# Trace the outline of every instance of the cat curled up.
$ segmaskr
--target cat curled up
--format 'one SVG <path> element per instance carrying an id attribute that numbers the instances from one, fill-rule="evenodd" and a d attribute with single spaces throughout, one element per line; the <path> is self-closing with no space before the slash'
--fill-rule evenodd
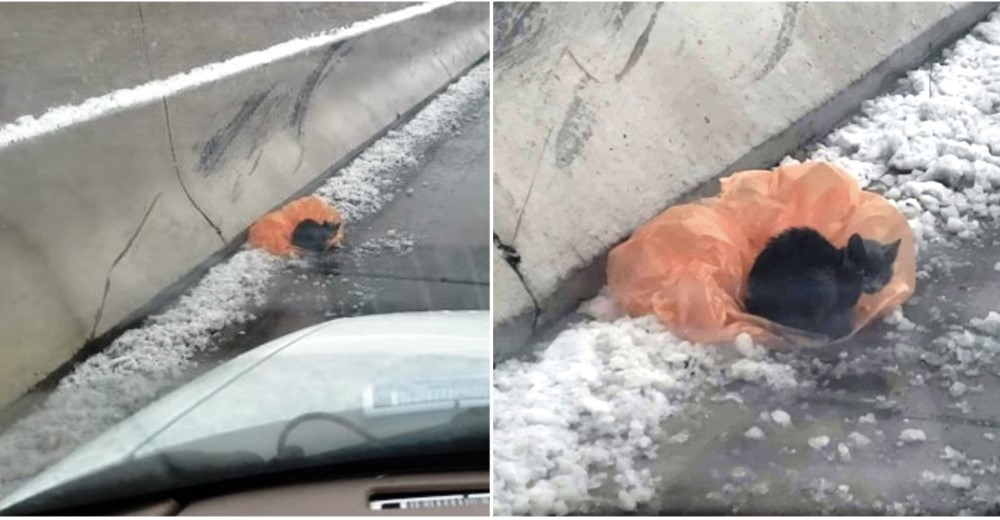
<path id="1" fill-rule="evenodd" d="M 853 233 L 844 248 L 837 248 L 813 228 L 802 227 L 789 229 L 772 238 L 754 262 L 748 277 L 745 305 L 748 312 L 789 327 L 824 334 L 831 338 L 840 338 L 850 333 L 853 326 L 853 309 L 862 293 L 871 294 L 877 293 L 890 281 L 901 240 L 885 245 Z"/>

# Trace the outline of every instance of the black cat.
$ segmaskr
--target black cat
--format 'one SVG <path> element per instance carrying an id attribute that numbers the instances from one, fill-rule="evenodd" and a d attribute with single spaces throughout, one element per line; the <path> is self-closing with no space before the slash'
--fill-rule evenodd
<path id="1" fill-rule="evenodd" d="M 328 242 L 336 235 L 340 228 L 339 224 L 331 222 L 320 223 L 310 219 L 305 219 L 298 224 L 293 231 L 291 239 L 292 245 L 302 250 L 314 253 L 319 253 L 325 251 L 328 247 Z"/>
<path id="2" fill-rule="evenodd" d="M 872 294 L 881 290 L 892 278 L 894 264 L 901 240 L 886 246 L 853 233 L 844 249 L 838 249 L 812 228 L 791 228 L 774 237 L 756 259 L 748 277 L 748 290 L 745 302 L 747 311 L 780 324 L 837 338 L 847 335 L 852 329 L 853 309 L 862 292 Z"/>

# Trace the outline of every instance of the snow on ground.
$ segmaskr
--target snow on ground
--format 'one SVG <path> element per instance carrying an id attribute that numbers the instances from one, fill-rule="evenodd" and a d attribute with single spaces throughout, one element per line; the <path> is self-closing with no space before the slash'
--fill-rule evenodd
<path id="1" fill-rule="evenodd" d="M 252 309 L 262 304 L 272 278 L 290 262 L 250 249 L 240 251 L 214 268 L 164 313 L 147 318 L 143 324 L 122 334 L 104 351 L 79 364 L 32 413 L 0 433 L 0 496 L 5 495 L 24 481 L 175 386 L 192 366 L 192 357 L 215 346 L 214 335 L 226 328 L 253 321 Z M 393 198 L 400 170 L 417 168 L 431 144 L 449 135 L 488 98 L 489 64 L 478 65 L 420 110 L 412 120 L 378 140 L 322 186 L 317 193 L 334 203 L 350 222 L 371 217 Z M 377 244 L 366 244 L 366 248 L 394 247 L 403 252 L 413 244 L 409 237 L 391 236 Z"/>
<path id="2" fill-rule="evenodd" d="M 510 361 L 495 369 L 493 457 L 495 513 L 502 515 L 555 514 L 589 510 L 607 505 L 608 500 L 592 491 L 612 481 L 617 489 L 610 503 L 628 511 L 653 497 L 656 479 L 645 463 L 654 457 L 663 421 L 682 412 L 698 395 L 717 387 L 729 377 L 758 381 L 777 390 L 795 388 L 795 381 L 788 373 L 774 379 L 766 376 L 783 368 L 765 359 L 763 351 L 756 351 L 757 359 L 742 359 L 728 368 L 725 360 L 738 355 L 734 349 L 709 347 L 676 339 L 653 316 L 589 322 L 561 333 L 533 362 Z M 738 375 L 726 374 L 743 361 L 753 363 L 737 368 Z M 674 442 L 686 443 L 687 435 L 677 435 Z M 614 306 L 606 300 L 589 305 Z"/>
<path id="3" fill-rule="evenodd" d="M 593 319 L 563 331 L 531 361 L 513 360 L 496 367 L 494 375 L 494 505 L 496 514 L 563 514 L 640 508 L 660 493 L 657 474 L 648 471 L 655 457 L 673 450 L 687 450 L 662 433 L 668 425 L 702 409 L 705 398 L 740 402 L 759 395 L 780 396 L 814 388 L 821 377 L 836 378 L 869 373 L 873 367 L 908 378 L 914 388 L 937 383 L 953 400 L 952 409 L 968 414 L 967 395 L 983 386 L 957 380 L 1000 370 L 1000 314 L 991 310 L 968 322 L 955 322 L 947 300 L 931 308 L 932 319 L 942 329 L 935 340 L 918 346 L 909 343 L 932 326 L 913 322 L 899 309 L 884 320 L 894 328 L 877 348 L 825 362 L 806 352 L 762 355 L 739 340 L 732 346 L 708 347 L 679 341 L 650 317 L 626 318 L 605 290 L 578 310 Z M 798 155 L 798 159 L 832 160 L 857 177 L 862 186 L 890 199 L 908 218 L 918 243 L 920 277 L 924 284 L 936 273 L 947 276 L 956 266 L 943 251 L 983 242 L 1000 218 L 1000 13 L 994 13 L 933 63 L 907 74 L 895 91 L 865 103 L 859 115 Z M 937 439 L 920 428 L 900 428 L 889 433 L 870 413 L 858 419 L 842 418 L 861 432 L 806 436 L 805 448 L 833 464 L 881 464 L 867 469 L 885 472 L 882 492 L 899 492 L 899 501 L 880 496 L 863 503 L 853 487 L 830 480 L 850 467 L 789 473 L 810 496 L 817 511 L 833 512 L 838 507 L 895 514 L 925 511 L 921 496 L 904 488 L 920 475 L 896 474 L 885 468 L 913 458 L 890 450 L 914 450 Z M 951 471 L 919 481 L 927 494 L 932 489 L 949 493 L 940 504 L 954 513 L 983 512 L 999 494 L 996 457 L 992 462 L 968 458 L 948 446 L 939 458 L 931 456 L 927 464 L 946 464 Z M 745 491 L 756 498 L 768 494 L 768 484 L 751 480 L 723 485 L 707 498 L 735 508 L 735 497 Z M 809 427 L 782 410 L 762 411 L 757 425 L 780 424 L 788 431 Z M 742 426 L 736 435 L 748 442 L 772 441 L 759 426 Z M 900 405 L 893 397 L 878 395 L 863 399 L 877 410 L 893 410 Z M 925 373 L 903 373 L 899 366 L 906 361 L 936 367 Z M 880 450 L 859 459 L 851 450 Z M 781 453 L 794 454 L 799 449 L 786 446 Z"/>
<path id="4" fill-rule="evenodd" d="M 377 255 L 388 251 L 400 255 L 404 255 L 412 251 L 418 240 L 416 236 L 409 232 L 393 230 L 388 230 L 384 236 L 373 238 L 359 245 L 353 253 L 357 258 L 365 258 Z"/>
<path id="5" fill-rule="evenodd" d="M 909 73 L 894 93 L 866 102 L 857 118 L 832 133 L 810 152 L 810 159 L 830 160 L 856 175 L 863 186 L 881 192 L 907 216 L 921 246 L 955 237 L 966 239 L 982 234 L 981 221 L 1000 220 L 1000 68 L 1000 15 L 996 13 L 945 52 L 942 60 Z"/>

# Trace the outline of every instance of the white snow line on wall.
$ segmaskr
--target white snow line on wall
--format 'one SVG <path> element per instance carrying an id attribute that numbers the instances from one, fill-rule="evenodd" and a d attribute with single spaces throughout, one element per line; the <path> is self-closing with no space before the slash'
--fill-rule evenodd
<path id="1" fill-rule="evenodd" d="M 39 117 L 28 115 L 19 117 L 12 123 L 0 126 L 0 150 L 14 143 L 37 137 L 72 125 L 89 121 L 132 107 L 152 102 L 168 96 L 211 83 L 300 53 L 354 38 L 385 27 L 427 14 L 454 2 L 456 0 L 436 0 L 353 23 L 348 26 L 326 31 L 306 37 L 293 39 L 265 49 L 244 54 L 219 62 L 197 67 L 189 71 L 176 74 L 165 79 L 155 80 L 135 87 L 117 90 L 101 96 L 91 98 L 79 104 L 52 107 Z"/>

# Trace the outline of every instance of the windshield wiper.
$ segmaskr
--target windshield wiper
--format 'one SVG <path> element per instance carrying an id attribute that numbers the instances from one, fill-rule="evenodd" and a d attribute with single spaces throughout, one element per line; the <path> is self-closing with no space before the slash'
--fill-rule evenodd
<path id="1" fill-rule="evenodd" d="M 302 447 L 296 445 L 288 446 L 287 441 L 289 435 L 301 424 L 311 421 L 325 421 L 340 425 L 368 441 L 373 446 L 381 446 L 381 441 L 367 430 L 339 414 L 327 412 L 314 412 L 301 415 L 290 421 L 284 428 L 279 436 L 278 440 L 275 460 L 285 460 L 298 459 L 304 457 L 304 451 Z"/>

